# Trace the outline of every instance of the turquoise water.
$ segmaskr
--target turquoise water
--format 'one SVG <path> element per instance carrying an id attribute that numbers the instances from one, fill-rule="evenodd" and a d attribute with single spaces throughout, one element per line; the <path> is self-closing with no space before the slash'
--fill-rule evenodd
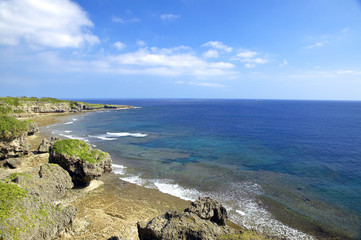
<path id="1" fill-rule="evenodd" d="M 286 236 L 296 239 L 308 239 L 302 232 L 303 223 L 280 222 L 277 217 L 277 213 L 272 214 L 265 203 L 274 203 L 280 208 L 285 208 L 292 214 L 300 216 L 319 228 L 319 232 L 337 235 L 343 238 L 361 239 L 361 102 L 293 101 L 225 100 L 138 100 L 112 99 L 90 100 L 84 101 L 97 103 L 128 104 L 141 108 L 93 112 L 71 117 L 67 123 L 52 126 L 49 130 L 64 137 L 84 139 L 94 146 L 110 153 L 115 164 L 113 169 L 121 178 L 143 186 L 154 188 L 183 198 L 192 200 L 202 195 L 209 195 L 223 202 L 227 207 L 233 220 L 239 223 L 276 236 Z"/>

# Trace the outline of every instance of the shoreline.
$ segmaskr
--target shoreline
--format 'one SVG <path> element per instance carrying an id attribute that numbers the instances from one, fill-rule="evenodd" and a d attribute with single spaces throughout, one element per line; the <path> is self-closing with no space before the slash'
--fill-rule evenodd
<path id="1" fill-rule="evenodd" d="M 316 226 L 311 227 L 312 221 L 307 221 L 307 226 L 304 228 L 300 228 L 298 222 L 302 223 L 305 219 L 298 219 L 297 215 L 290 213 L 292 212 L 283 211 L 282 206 L 276 204 L 269 201 L 268 202 L 263 199 L 260 199 L 266 208 L 268 210 L 269 210 L 273 217 L 281 222 L 287 226 L 289 226 L 297 231 L 301 231 L 305 233 L 320 239 L 327 239 L 333 237 L 337 237 L 337 235 L 331 234 L 326 234 L 321 230 L 323 229 Z M 85 112 L 76 113 L 56 114 L 37 116 L 34 120 L 39 123 L 41 123 L 38 125 L 43 127 L 59 123 L 68 121 L 69 117 L 77 115 Z M 122 186 L 132 184 L 134 189 L 129 191 L 136 191 L 140 192 L 140 190 L 133 190 L 141 187 L 145 192 L 150 191 L 158 191 L 158 194 L 170 196 L 173 198 L 176 198 L 180 205 L 184 205 L 184 202 L 189 202 L 178 197 L 175 197 L 167 193 L 163 193 L 156 189 L 147 188 L 142 186 L 136 185 L 132 183 L 121 180 L 115 173 L 111 173 L 114 179 L 116 178 L 120 181 L 116 181 Z M 111 185 L 113 187 L 106 187 L 106 190 L 104 189 L 101 191 L 108 191 L 112 188 L 115 189 L 119 189 L 109 182 L 104 182 L 105 186 Z M 153 209 L 153 211 L 157 211 L 160 213 L 158 215 L 163 213 L 166 211 L 159 211 L 159 209 Z M 112 177 L 106 177 L 102 179 L 106 181 L 112 178 Z M 84 211 L 89 211 L 92 209 L 86 209 L 84 206 Z M 41 136 L 50 137 L 47 136 L 40 132 Z M 132 189 L 131 187 L 127 187 L 127 189 Z M 110 191 L 107 196 L 111 195 Z M 167 209 L 170 210 L 176 210 L 174 209 Z M 287 216 L 282 215 L 286 214 Z M 148 202 L 144 200 L 142 201 Z M 155 217 L 156 215 L 152 216 Z"/>

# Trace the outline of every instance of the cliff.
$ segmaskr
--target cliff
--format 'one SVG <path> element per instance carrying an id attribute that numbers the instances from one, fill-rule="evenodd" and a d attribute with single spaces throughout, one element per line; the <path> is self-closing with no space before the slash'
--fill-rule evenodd
<path id="1" fill-rule="evenodd" d="M 133 106 L 125 105 L 116 105 L 98 104 L 94 104 L 77 101 L 64 100 L 52 98 L 39 98 L 31 97 L 33 98 L 21 97 L 2 97 L 0 100 L 0 114 L 4 114 L 19 117 L 30 117 L 38 114 L 55 113 L 67 113 L 87 111 L 93 110 L 110 109 L 122 109 L 133 108 Z"/>

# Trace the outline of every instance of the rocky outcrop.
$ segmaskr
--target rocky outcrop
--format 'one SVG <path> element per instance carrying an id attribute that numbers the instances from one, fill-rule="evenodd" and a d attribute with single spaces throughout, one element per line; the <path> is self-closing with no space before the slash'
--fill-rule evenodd
<path id="1" fill-rule="evenodd" d="M 50 141 L 46 138 L 43 139 L 39 146 L 37 150 L 38 153 L 47 153 L 49 152 L 51 147 L 53 146 L 56 141 L 60 140 L 60 138 L 56 137 L 51 137 L 51 140 Z"/>
<path id="2" fill-rule="evenodd" d="M 29 124 L 28 135 L 32 135 L 39 131 L 39 129 L 37 123 L 33 122 L 29 122 Z"/>
<path id="3" fill-rule="evenodd" d="M 215 212 L 219 210 L 223 211 L 224 207 L 217 202 L 209 198 L 201 199 L 193 203 L 183 213 L 172 211 L 166 213 L 153 219 L 149 223 L 139 222 L 138 225 L 139 240 L 165 240 L 178 239 L 209 240 L 218 239 L 220 236 L 230 234 L 236 234 L 235 230 L 229 227 L 221 225 L 227 220 L 227 214 L 223 212 L 222 217 L 214 217 L 216 216 Z"/>
<path id="4" fill-rule="evenodd" d="M 225 226 L 226 225 L 227 217 L 227 212 L 226 210 L 218 201 L 214 200 L 209 197 L 203 197 L 205 198 L 200 198 L 196 201 L 191 203 L 191 205 L 184 211 L 187 212 L 194 213 L 204 220 L 209 220 L 221 226 Z"/>
<path id="5" fill-rule="evenodd" d="M 5 163 L 5 167 L 10 167 L 8 168 L 13 169 L 21 167 L 22 163 L 20 158 L 10 158 L 6 160 Z"/>
<path id="6" fill-rule="evenodd" d="M 66 139 L 57 141 L 50 150 L 49 162 L 58 164 L 66 170 L 67 170 L 72 178 L 73 183 L 78 187 L 83 187 L 88 185 L 92 179 L 95 179 L 99 177 L 104 173 L 112 171 L 112 162 L 111 158 L 109 154 L 96 149 L 92 149 L 92 147 L 83 141 L 74 139 Z"/>
<path id="7" fill-rule="evenodd" d="M 48 153 L 51 146 L 51 145 L 50 141 L 46 138 L 44 138 L 40 144 L 37 150 L 38 153 Z"/>
<path id="8" fill-rule="evenodd" d="M 39 175 L 40 179 L 44 180 L 44 183 L 42 185 L 42 190 L 40 194 L 41 196 L 53 201 L 60 199 L 64 197 L 68 189 L 72 189 L 74 185 L 68 172 L 56 164 L 45 164 L 40 167 Z"/>
<path id="9" fill-rule="evenodd" d="M 67 228 L 71 227 L 73 221 L 77 210 L 74 206 L 63 207 L 52 202 L 61 199 L 65 194 L 67 189 L 73 187 L 69 174 L 59 166 L 52 164 L 46 164 L 41 167 L 39 173 L 20 173 L 12 174 L 6 178 L 0 180 L 0 193 L 1 206 L 0 223 L 0 239 L 42 239 L 47 240 L 54 239 L 62 231 Z"/>
<path id="10" fill-rule="evenodd" d="M 0 139 L 0 159 L 4 159 L 26 155 L 29 153 L 29 146 L 27 138 L 27 133 L 25 133 L 20 136 L 13 139 Z"/>
<path id="11" fill-rule="evenodd" d="M 62 102 L 58 103 L 42 102 L 30 101 L 32 102 L 24 102 L 20 105 L 19 106 L 15 106 L 14 109 L 28 113 L 54 113 L 71 112 L 71 108 L 69 104 L 70 103 Z"/>

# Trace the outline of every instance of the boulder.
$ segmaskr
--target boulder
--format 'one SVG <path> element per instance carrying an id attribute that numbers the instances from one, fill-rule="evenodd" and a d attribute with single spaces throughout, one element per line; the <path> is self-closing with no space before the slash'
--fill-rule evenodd
<path id="1" fill-rule="evenodd" d="M 60 199 L 64 197 L 68 189 L 70 189 L 74 186 L 71 178 L 68 172 L 58 165 L 56 164 L 52 164 L 46 163 L 48 164 L 44 164 L 40 167 L 39 176 L 42 180 L 46 180 L 43 182 L 42 187 L 41 195 L 52 201 Z"/>
<path id="2" fill-rule="evenodd" d="M 6 162 L 5 166 L 6 166 L 12 169 L 18 168 L 20 167 L 22 163 L 20 158 L 10 158 L 6 160 Z"/>
<path id="3" fill-rule="evenodd" d="M 39 129 L 37 123 L 33 122 L 30 122 L 29 125 L 28 131 L 28 135 L 32 135 L 39 131 Z"/>
<path id="4" fill-rule="evenodd" d="M 227 212 L 225 208 L 217 201 L 209 197 L 202 197 L 204 198 L 200 198 L 196 201 L 191 203 L 191 204 L 186 210 L 185 208 L 185 212 L 188 212 L 193 213 L 197 215 L 201 218 L 207 220 L 209 220 L 221 226 L 225 226 L 226 224 L 227 216 Z"/>
<path id="5" fill-rule="evenodd" d="M 138 228 L 139 240 L 165 240 L 178 239 L 209 240 L 217 239 L 221 236 L 231 234 L 236 234 L 235 230 L 227 226 L 220 225 L 210 219 L 215 216 L 215 209 L 225 209 L 217 202 L 209 198 L 201 199 L 193 203 L 183 213 L 172 211 L 166 213 L 153 219 L 149 223 L 142 222 L 138 222 L 137 226 Z M 224 218 L 225 223 L 228 214 L 223 213 Z M 207 216 L 203 218 L 199 216 Z"/>
<path id="6" fill-rule="evenodd" d="M 0 159 L 4 159 L 26 155 L 29 153 L 29 146 L 26 133 L 25 133 L 20 136 L 13 139 L 0 139 Z"/>
<path id="7" fill-rule="evenodd" d="M 104 173 L 111 172 L 112 168 L 112 161 L 110 155 L 107 153 L 96 149 L 92 149 L 92 147 L 83 141 L 75 139 L 67 139 L 63 140 L 60 140 L 54 143 L 50 150 L 49 162 L 58 164 L 62 167 L 69 172 L 70 175 L 75 186 L 79 187 L 83 187 L 89 185 L 90 181 L 99 177 Z"/>
<path id="8" fill-rule="evenodd" d="M 44 138 L 40 144 L 37 150 L 38 153 L 45 153 L 49 152 L 49 148 L 51 147 L 51 144 L 47 138 Z"/>
<path id="9" fill-rule="evenodd" d="M 68 173 L 58 166 L 50 164 L 45 164 L 38 173 L 34 172 L 28 173 L 16 173 L 12 174 L 6 178 L 0 180 L 0 201 L 1 205 L 0 226 L 0 239 L 21 239 L 28 240 L 33 239 L 48 240 L 56 238 L 63 230 L 71 227 L 73 221 L 74 221 L 77 209 L 73 206 L 63 206 L 55 204 L 54 201 L 61 199 L 64 195 L 67 189 L 72 186 L 71 178 Z"/>

